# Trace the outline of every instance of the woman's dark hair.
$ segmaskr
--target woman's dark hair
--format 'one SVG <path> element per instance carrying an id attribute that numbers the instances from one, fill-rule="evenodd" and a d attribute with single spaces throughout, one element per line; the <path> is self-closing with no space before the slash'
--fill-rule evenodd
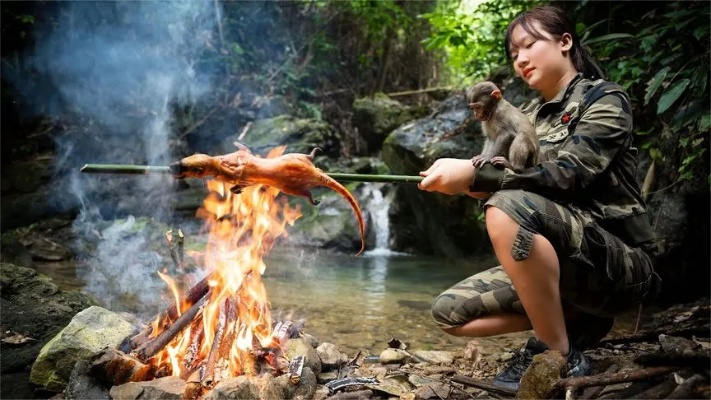
<path id="1" fill-rule="evenodd" d="M 533 25 L 534 22 L 539 22 L 540 28 L 554 38 L 559 39 L 566 33 L 570 34 L 572 38 L 572 45 L 570 51 L 571 59 L 575 68 L 587 78 L 592 79 L 605 78 L 603 73 L 586 49 L 581 44 L 573 23 L 561 9 L 551 6 L 538 6 L 523 12 L 517 16 L 514 20 L 509 23 L 506 33 L 505 42 L 505 52 L 508 59 L 511 60 L 510 49 L 510 42 L 513 29 L 520 25 L 528 34 L 539 40 L 547 40 L 548 38 L 538 31 Z"/>

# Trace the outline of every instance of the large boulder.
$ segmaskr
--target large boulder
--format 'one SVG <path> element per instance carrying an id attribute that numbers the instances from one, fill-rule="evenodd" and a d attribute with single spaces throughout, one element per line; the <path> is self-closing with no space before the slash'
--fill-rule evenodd
<path id="1" fill-rule="evenodd" d="M 38 274 L 35 270 L 8 263 L 0 263 L 0 292 L 1 324 L 3 328 L 3 338 L 7 334 L 26 339 L 14 341 L 5 340 L 0 355 L 0 363 L 2 367 L 2 398 L 18 398 L 31 393 L 28 381 L 28 374 L 31 366 L 37 357 L 42 347 L 68 323 L 76 313 L 98 303 L 90 295 L 76 291 L 62 291 L 45 275 Z"/>
<path id="2" fill-rule="evenodd" d="M 75 315 L 68 325 L 43 347 L 32 367 L 30 378 L 31 382 L 50 391 L 60 392 L 64 390 L 69 380 L 72 371 L 76 363 L 81 360 L 88 360 L 106 347 L 117 347 L 123 340 L 134 332 L 134 326 L 119 315 L 97 306 L 92 306 Z"/>
<path id="3" fill-rule="evenodd" d="M 353 105 L 353 110 L 352 123 L 366 142 L 369 150 L 374 151 L 379 149 L 385 139 L 394 129 L 408 121 L 424 116 L 425 110 L 421 107 L 408 106 L 397 101 L 382 93 L 378 93 L 373 96 L 356 99 Z"/>
<path id="4" fill-rule="evenodd" d="M 451 196 L 422 192 L 413 184 L 401 184 L 396 187 L 396 194 L 390 212 L 392 245 L 395 250 L 460 257 L 478 253 L 489 245 L 481 215 L 482 211 L 477 200 L 464 196 Z M 394 130 L 383 143 L 382 158 L 394 175 L 416 175 L 431 165 L 434 160 L 444 157 L 471 158 L 482 150 L 483 140 L 480 123 L 471 117 L 463 91 L 459 91 L 445 100 L 428 116 L 404 125 Z"/>
<path id="5" fill-rule="evenodd" d="M 326 122 L 313 119 L 298 118 L 290 115 L 281 115 L 274 117 L 253 121 L 240 141 L 250 149 L 254 154 L 265 155 L 271 149 L 280 145 L 287 145 L 286 152 L 291 153 L 310 153 L 316 146 L 322 150 L 317 154 L 335 158 L 339 156 L 340 146 L 340 140 L 334 128 Z M 233 143 L 239 138 L 231 136 L 225 140 L 221 150 L 226 154 L 237 150 Z"/>

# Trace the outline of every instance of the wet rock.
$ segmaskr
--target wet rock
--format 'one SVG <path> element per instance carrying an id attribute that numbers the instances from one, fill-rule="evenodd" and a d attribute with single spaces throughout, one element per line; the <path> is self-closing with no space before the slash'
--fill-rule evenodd
<path id="1" fill-rule="evenodd" d="M 561 377 L 565 373 L 566 361 L 564 357 L 558 351 L 544 351 L 546 352 L 534 356 L 532 364 L 526 371 L 522 377 L 520 389 L 516 395 L 516 399 L 535 399 L 550 398 L 549 396 L 553 390 L 553 386 Z"/>
<path id="2" fill-rule="evenodd" d="M 6 373 L 28 371 L 43 346 L 67 324 L 76 313 L 98 303 L 88 294 L 72 291 L 62 291 L 48 278 L 32 269 L 8 263 L 0 263 L 0 307 L 2 311 L 2 319 L 3 329 L 12 331 L 34 340 L 13 347 L 3 346 L 0 356 L 3 377 Z M 67 372 L 71 372 L 71 367 Z"/>
<path id="3" fill-rule="evenodd" d="M 30 378 L 31 382 L 48 390 L 60 392 L 64 390 L 66 386 L 75 363 L 80 360 L 88 360 L 107 346 L 114 347 L 118 346 L 122 340 L 134 331 L 134 326 L 116 314 L 97 306 L 92 306 L 77 314 L 68 325 L 43 347 L 32 367 Z"/>

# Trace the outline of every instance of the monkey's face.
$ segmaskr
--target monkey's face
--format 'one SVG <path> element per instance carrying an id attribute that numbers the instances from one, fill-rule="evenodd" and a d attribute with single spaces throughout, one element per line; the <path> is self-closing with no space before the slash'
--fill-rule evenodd
<path id="1" fill-rule="evenodd" d="M 466 97 L 469 103 L 469 107 L 472 111 L 476 119 L 480 121 L 486 121 L 490 119 L 494 112 L 497 104 L 501 97 L 501 93 L 497 86 L 491 82 L 485 81 L 476 84 L 467 90 Z"/>
<path id="2" fill-rule="evenodd" d="M 490 97 L 480 96 L 480 97 L 469 103 L 469 107 L 472 112 L 477 120 L 481 121 L 485 121 L 489 120 L 492 115 L 495 108 L 497 102 L 496 99 Z"/>

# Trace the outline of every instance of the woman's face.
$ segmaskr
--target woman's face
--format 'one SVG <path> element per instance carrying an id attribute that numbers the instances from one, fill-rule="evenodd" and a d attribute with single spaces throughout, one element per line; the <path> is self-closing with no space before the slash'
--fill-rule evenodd
<path id="1" fill-rule="evenodd" d="M 572 38 L 568 33 L 559 39 L 555 39 L 542 29 L 538 22 L 534 22 L 531 27 L 546 39 L 537 39 L 527 32 L 521 25 L 517 25 L 511 32 L 509 47 L 515 72 L 532 88 L 541 93 L 546 100 L 550 100 L 562 89 L 567 85 L 577 72 L 574 67 L 569 55 L 569 51 L 572 45 Z"/>

